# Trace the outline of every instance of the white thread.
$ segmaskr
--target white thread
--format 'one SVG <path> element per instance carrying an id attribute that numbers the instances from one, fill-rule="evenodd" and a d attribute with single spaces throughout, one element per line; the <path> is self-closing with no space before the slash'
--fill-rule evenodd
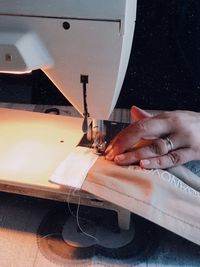
<path id="1" fill-rule="evenodd" d="M 48 234 L 44 236 L 41 237 L 41 239 L 42 239 L 56 235 L 60 236 L 62 234 L 60 233 L 52 233 Z"/>
<path id="2" fill-rule="evenodd" d="M 80 204 L 80 197 L 79 195 L 79 200 L 77 208 L 77 210 L 76 214 L 77 224 L 82 233 L 87 236 L 97 241 L 98 243 L 98 239 L 96 237 L 89 234 L 83 230 L 80 224 L 78 216 L 79 216 Z"/>
<path id="3" fill-rule="evenodd" d="M 80 224 L 79 219 L 79 214 L 81 202 L 81 198 L 79 194 L 77 197 L 78 197 L 78 201 L 76 213 L 75 215 L 71 209 L 70 204 L 70 196 L 75 193 L 75 192 L 80 191 L 80 190 L 76 188 L 70 187 L 68 195 L 67 199 L 68 209 L 71 215 L 72 216 L 77 219 L 76 220 L 77 225 L 82 233 L 86 236 L 87 236 L 97 241 L 98 243 L 98 239 L 94 236 L 89 234 L 83 230 Z M 88 220 L 84 218 L 85 221 L 90 222 L 92 221 L 90 220 Z M 72 192 L 70 189 L 73 189 Z"/>
<path id="4" fill-rule="evenodd" d="M 76 218 L 76 216 L 71 209 L 70 204 L 70 198 L 71 194 L 73 194 L 77 191 L 79 191 L 75 188 L 71 187 L 69 189 L 69 193 L 67 193 L 68 197 L 67 198 L 68 209 L 71 215 L 71 216 Z M 72 192 L 71 190 L 72 188 Z"/>

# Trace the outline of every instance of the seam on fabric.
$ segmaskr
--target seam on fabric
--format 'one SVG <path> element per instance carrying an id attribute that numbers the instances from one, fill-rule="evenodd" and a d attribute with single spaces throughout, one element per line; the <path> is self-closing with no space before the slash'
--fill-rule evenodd
<path id="1" fill-rule="evenodd" d="M 180 222 L 188 225 L 194 228 L 195 228 L 200 231 L 200 227 L 197 226 L 189 222 L 183 220 L 175 216 L 171 215 L 164 211 L 163 211 L 155 206 L 142 200 L 136 198 L 127 194 L 123 194 L 126 196 L 133 199 L 138 202 L 140 202 L 147 206 L 151 206 L 154 209 L 165 215 L 167 215 L 167 216 L 172 218 Z M 109 187 L 106 187 L 99 183 L 95 183 L 90 181 L 90 183 L 102 186 L 104 188 L 108 188 L 117 193 L 121 194 L 122 193 Z"/>

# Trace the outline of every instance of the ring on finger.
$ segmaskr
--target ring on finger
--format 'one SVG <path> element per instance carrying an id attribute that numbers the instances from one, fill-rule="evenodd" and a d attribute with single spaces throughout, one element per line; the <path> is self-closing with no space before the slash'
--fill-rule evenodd
<path id="1" fill-rule="evenodd" d="M 172 141 L 169 137 L 166 137 L 164 138 L 168 152 L 167 153 L 171 152 L 172 150 L 173 152 L 174 146 L 174 145 Z"/>

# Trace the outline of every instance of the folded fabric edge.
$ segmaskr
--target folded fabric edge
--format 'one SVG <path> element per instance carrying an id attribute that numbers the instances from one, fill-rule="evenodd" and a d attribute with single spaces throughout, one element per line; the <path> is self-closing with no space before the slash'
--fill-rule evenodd
<path id="1" fill-rule="evenodd" d="M 66 158 L 62 161 L 54 172 L 49 179 L 49 182 L 64 186 L 71 187 L 79 189 L 81 188 L 89 170 L 94 164 L 98 158 L 99 156 L 93 153 L 93 151 L 89 148 L 77 146 L 74 150 L 69 153 Z"/>

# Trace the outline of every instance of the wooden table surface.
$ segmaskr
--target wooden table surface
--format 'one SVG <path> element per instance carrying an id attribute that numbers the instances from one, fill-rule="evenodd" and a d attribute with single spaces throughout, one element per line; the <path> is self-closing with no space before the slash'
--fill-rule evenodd
<path id="1" fill-rule="evenodd" d="M 61 256 L 52 254 L 52 251 L 45 251 L 41 244 L 41 240 L 38 239 L 38 230 L 41 226 L 41 222 L 49 212 L 56 209 L 61 205 L 67 207 L 67 203 L 60 204 L 54 201 L 45 200 L 0 192 L 0 267 L 7 267 L 11 266 L 18 267 L 22 266 L 27 267 L 32 266 L 36 267 L 71 266 L 79 266 L 83 267 L 88 266 L 128 266 L 126 267 L 136 266 L 140 267 L 147 266 L 200 266 L 200 247 L 193 244 L 157 226 L 156 229 L 158 234 L 155 238 L 156 247 L 150 256 L 144 260 L 126 259 L 117 260 L 105 258 L 97 255 L 86 261 L 65 261 Z M 50 108 L 50 106 L 43 106 L 1 103 L 0 107 L 27 110 L 39 112 L 44 112 L 45 109 Z M 130 122 L 129 110 L 115 110 L 111 116 L 111 120 Z M 71 107 L 58 107 L 62 115 L 73 116 L 78 116 L 78 113 Z M 59 243 L 56 244 L 59 248 Z"/>

